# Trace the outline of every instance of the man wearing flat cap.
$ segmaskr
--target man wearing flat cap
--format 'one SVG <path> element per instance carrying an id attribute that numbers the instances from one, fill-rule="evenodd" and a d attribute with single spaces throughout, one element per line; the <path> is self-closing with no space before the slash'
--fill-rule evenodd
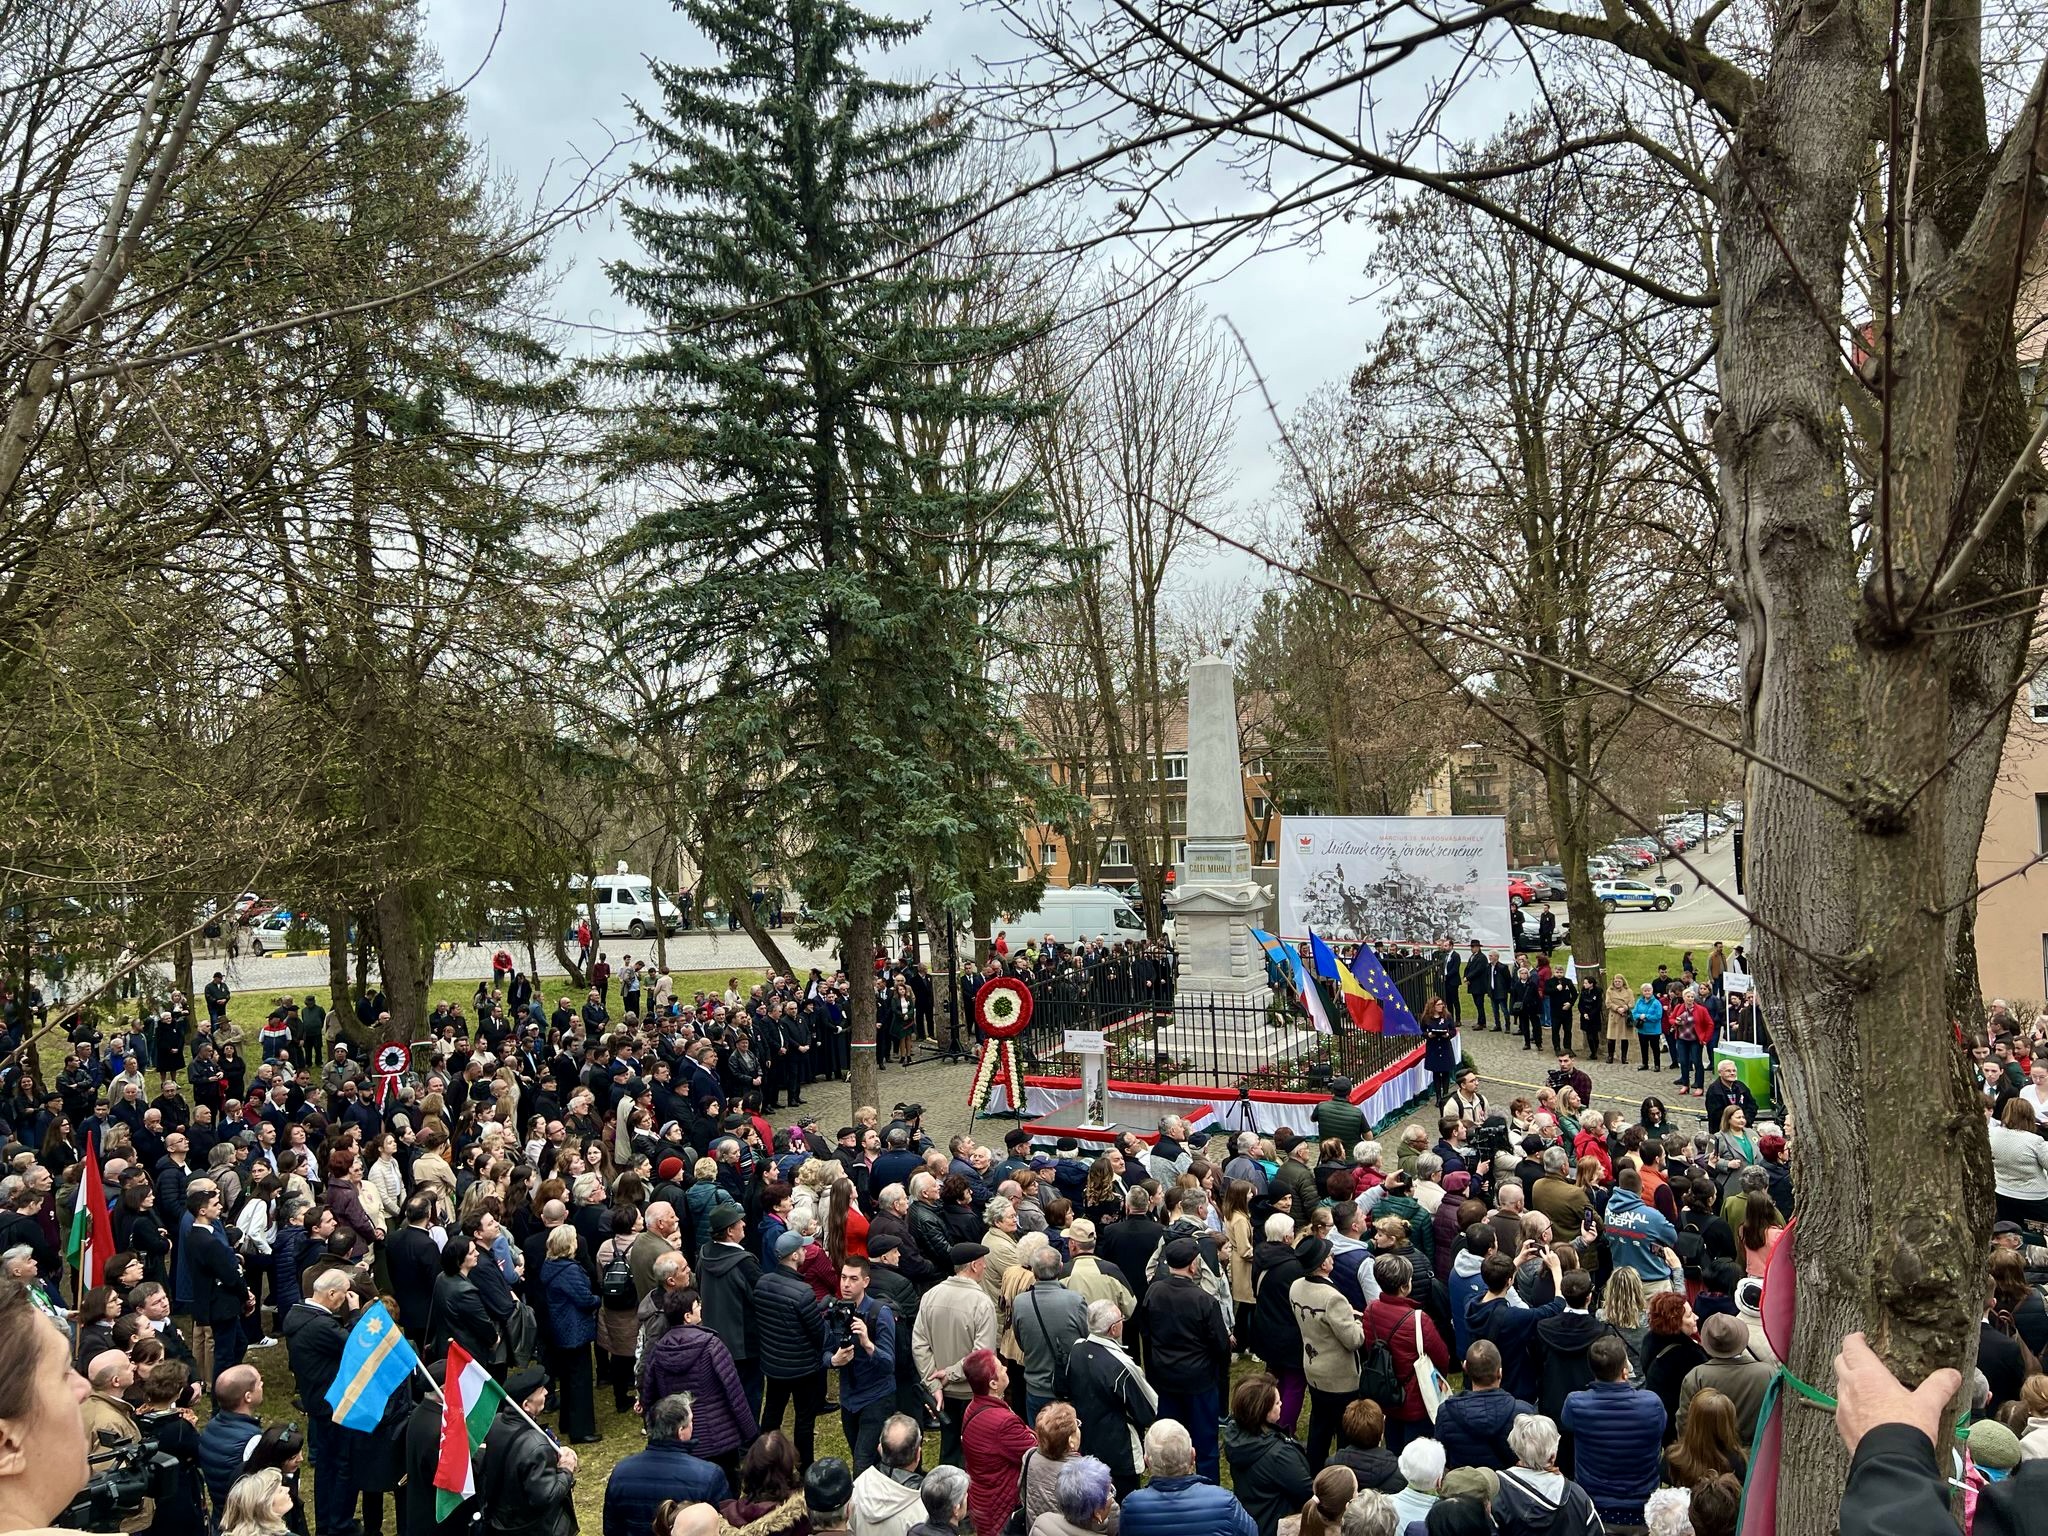
<path id="1" fill-rule="evenodd" d="M 947 1253 L 951 1276 L 936 1286 L 921 1300 L 913 1330 L 913 1353 L 920 1378 L 942 1388 L 944 1422 L 941 1433 L 941 1460 L 958 1465 L 961 1452 L 961 1418 L 972 1392 L 961 1365 L 977 1349 L 996 1349 L 1001 1339 L 996 1307 L 981 1285 L 989 1250 L 980 1243 L 965 1242 L 952 1244 Z"/>
<path id="2" fill-rule="evenodd" d="M 484 1441 L 478 1489 L 490 1531 L 505 1536 L 572 1536 L 577 1526 L 572 1502 L 578 1459 L 574 1450 L 558 1446 L 528 1420 L 543 1409 L 547 1394 L 547 1373 L 542 1367 L 528 1366 L 513 1372 L 506 1381 L 506 1396 Z"/>

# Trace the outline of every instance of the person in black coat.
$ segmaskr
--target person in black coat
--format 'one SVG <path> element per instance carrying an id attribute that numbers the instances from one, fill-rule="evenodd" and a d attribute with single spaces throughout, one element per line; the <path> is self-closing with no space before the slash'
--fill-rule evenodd
<path id="1" fill-rule="evenodd" d="M 498 1359 L 498 1332 L 470 1275 L 480 1262 L 477 1248 L 465 1237 L 451 1237 L 439 1252 L 440 1273 L 434 1284 L 425 1333 L 427 1352 L 435 1359 L 445 1358 L 450 1340 L 458 1342 L 477 1361 L 488 1364 Z"/>
<path id="2" fill-rule="evenodd" d="M 800 1234 L 786 1231 L 777 1241 L 775 1265 L 763 1272 L 754 1291 L 760 1368 L 766 1380 L 764 1405 L 760 1420 L 762 1429 L 779 1428 L 784 1406 L 793 1401 L 796 1409 L 795 1441 L 800 1466 L 808 1466 L 815 1458 L 815 1421 L 826 1403 L 826 1374 L 823 1364 L 827 1343 L 821 1305 L 810 1284 L 795 1272 L 808 1240 Z"/>
<path id="3" fill-rule="evenodd" d="M 1198 1244 L 1182 1238 L 1169 1245 L 1162 1258 L 1168 1273 L 1148 1289 L 1146 1303 L 1150 1349 L 1146 1375 L 1158 1394 L 1158 1413 L 1186 1424 L 1192 1438 L 1200 1475 L 1215 1482 L 1221 1466 L 1217 1432 L 1221 1404 L 1216 1384 L 1229 1364 L 1231 1336 L 1215 1297 L 1197 1276 L 1202 1259 Z"/>
<path id="4" fill-rule="evenodd" d="M 219 1191 L 212 1185 L 196 1184 L 191 1200 L 193 1221 L 186 1239 L 192 1283 L 192 1315 L 196 1324 L 212 1328 L 214 1375 L 240 1363 L 248 1345 L 241 1321 L 252 1300 L 239 1259 L 224 1237 Z"/>
<path id="5" fill-rule="evenodd" d="M 546 1372 L 536 1366 L 516 1371 L 508 1381 L 506 1399 L 500 1404 L 497 1417 L 486 1436 L 477 1480 L 480 1505 L 485 1510 L 488 1529 L 500 1536 L 572 1536 L 578 1527 L 572 1503 L 578 1462 L 575 1451 L 556 1445 L 515 1410 L 515 1404 L 531 1417 L 545 1409 Z"/>
<path id="6" fill-rule="evenodd" d="M 412 1536 L 475 1536 L 484 1516 L 480 1500 L 474 1496 L 460 1503 L 444 1522 L 437 1517 L 437 1491 L 432 1481 L 439 1462 L 443 1414 L 442 1402 L 423 1394 L 406 1420 L 403 1442 L 404 1490 L 402 1496 L 403 1528 Z M 431 1378 L 437 1387 L 445 1386 L 445 1361 L 427 1367 Z"/>
<path id="7" fill-rule="evenodd" d="M 1067 1398 L 1081 1422 L 1081 1453 L 1095 1457 L 1108 1467 L 1120 1500 L 1141 1482 L 1141 1470 L 1134 1446 L 1159 1415 L 1157 1395 L 1121 1344 L 1125 1322 L 1113 1301 L 1100 1301 L 1089 1304 L 1090 1334 L 1070 1350 Z"/>
<path id="8" fill-rule="evenodd" d="M 345 1269 L 323 1271 L 314 1281 L 311 1297 L 290 1309 L 280 1325 L 296 1384 L 299 1406 L 309 1415 L 309 1452 L 315 1468 L 315 1527 L 320 1531 L 345 1531 L 353 1525 L 358 1489 L 352 1470 L 351 1446 L 334 1423 L 327 1397 L 339 1371 L 357 1301 Z"/>
<path id="9" fill-rule="evenodd" d="M 1100 1227 L 1096 1251 L 1101 1259 L 1118 1267 L 1130 1286 L 1136 1303 L 1136 1319 L 1127 1321 L 1126 1347 L 1133 1345 L 1149 1364 L 1149 1314 L 1146 1307 L 1152 1258 L 1166 1237 L 1166 1226 L 1151 1214 L 1149 1192 L 1135 1206 L 1127 1196 L 1125 1217 Z"/>
<path id="10" fill-rule="evenodd" d="M 405 1225 L 391 1235 L 385 1247 L 391 1288 L 402 1330 L 418 1346 L 427 1336 L 428 1321 L 437 1282 L 441 1275 L 441 1250 L 426 1227 L 433 1209 L 434 1197 L 429 1191 L 415 1194 L 406 1202 L 403 1213 Z"/>

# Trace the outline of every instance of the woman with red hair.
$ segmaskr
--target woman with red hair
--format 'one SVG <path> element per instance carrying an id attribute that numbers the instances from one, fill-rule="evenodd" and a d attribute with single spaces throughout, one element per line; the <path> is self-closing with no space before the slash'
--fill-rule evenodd
<path id="1" fill-rule="evenodd" d="M 962 1415 L 963 1460 L 970 1479 L 969 1504 L 976 1531 L 1000 1534 L 1013 1511 L 1017 1510 L 1024 1457 L 1036 1447 L 1035 1435 L 1003 1398 L 1009 1380 L 1003 1360 L 992 1350 L 979 1349 L 967 1355 L 961 1367 L 973 1394 Z"/>

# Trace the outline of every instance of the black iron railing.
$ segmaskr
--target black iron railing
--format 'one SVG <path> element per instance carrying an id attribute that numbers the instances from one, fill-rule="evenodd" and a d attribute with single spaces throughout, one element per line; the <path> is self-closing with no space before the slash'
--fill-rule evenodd
<path id="1" fill-rule="evenodd" d="M 1019 1044 L 1027 1074 L 1078 1075 L 1080 1059 L 1064 1050 L 1069 1029 L 1103 1031 L 1109 1075 L 1115 1081 L 1306 1092 L 1322 1091 L 1337 1077 L 1363 1081 L 1418 1044 L 1417 1038 L 1363 1033 L 1353 1029 L 1334 988 L 1325 987 L 1325 1005 L 1336 1032 L 1319 1035 L 1296 999 L 1281 991 L 1263 1006 L 1239 996 L 1159 990 L 1150 995 L 1093 993 L 1066 981 L 1036 984 L 1032 1020 Z M 1420 1013 L 1430 979 L 1427 959 L 1387 960 L 1386 969 L 1414 1013 Z"/>

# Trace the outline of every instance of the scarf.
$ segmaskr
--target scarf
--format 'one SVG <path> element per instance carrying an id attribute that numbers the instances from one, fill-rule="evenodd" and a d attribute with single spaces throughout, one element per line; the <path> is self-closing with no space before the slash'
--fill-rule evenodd
<path id="1" fill-rule="evenodd" d="M 1109 1353 L 1136 1387 L 1138 1393 L 1156 1414 L 1158 1406 L 1158 1395 L 1119 1340 L 1091 1330 L 1086 1341 L 1100 1345 Z M 1142 1468 L 1144 1464 L 1142 1441 L 1136 1430 L 1129 1430 L 1134 1467 Z"/>

